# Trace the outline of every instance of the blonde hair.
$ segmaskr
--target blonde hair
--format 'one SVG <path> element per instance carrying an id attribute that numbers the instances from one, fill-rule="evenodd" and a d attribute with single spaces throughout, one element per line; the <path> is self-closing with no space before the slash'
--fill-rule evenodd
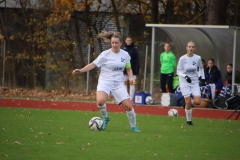
<path id="1" fill-rule="evenodd" d="M 191 39 L 187 44 L 186 46 L 188 46 L 189 43 L 193 43 L 195 47 L 195 44 Z"/>
<path id="2" fill-rule="evenodd" d="M 105 42 L 110 42 L 111 40 L 111 38 L 118 38 L 120 41 L 121 43 L 123 41 L 123 37 L 121 33 L 120 32 L 112 31 L 108 31 L 104 30 L 96 36 L 98 37 L 96 38 L 100 38 L 104 39 Z"/>

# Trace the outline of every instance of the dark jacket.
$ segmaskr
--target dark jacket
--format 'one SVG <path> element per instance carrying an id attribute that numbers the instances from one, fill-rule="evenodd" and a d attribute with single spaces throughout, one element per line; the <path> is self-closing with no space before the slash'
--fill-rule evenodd
<path id="1" fill-rule="evenodd" d="M 228 84 L 232 84 L 232 71 L 231 73 L 227 72 L 225 76 L 226 80 L 227 80 Z M 237 83 L 240 83 L 240 71 L 235 71 L 235 81 L 233 82 Z"/>
<path id="2" fill-rule="evenodd" d="M 127 51 L 129 54 L 131 58 L 130 63 L 131 63 L 131 67 L 133 72 L 133 75 L 138 75 L 139 73 L 139 57 L 137 47 L 135 47 L 133 43 L 130 45 L 124 45 L 123 50 Z M 126 69 L 126 67 L 124 70 L 124 74 L 127 74 Z"/>
<path id="3" fill-rule="evenodd" d="M 229 73 L 228 71 L 225 76 L 226 80 L 228 83 L 228 84 L 232 84 L 232 72 Z"/>
<path id="4" fill-rule="evenodd" d="M 205 79 L 207 84 L 212 84 L 213 82 L 216 86 L 216 89 L 221 90 L 223 86 L 222 80 L 221 77 L 221 72 L 218 68 L 217 66 L 213 66 L 211 70 L 210 69 L 208 66 L 205 71 Z M 209 71 L 210 70 L 210 73 Z"/>

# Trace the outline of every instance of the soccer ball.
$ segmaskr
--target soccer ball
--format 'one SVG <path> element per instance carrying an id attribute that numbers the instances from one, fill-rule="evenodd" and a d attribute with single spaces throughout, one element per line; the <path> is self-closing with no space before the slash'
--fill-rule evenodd
<path id="1" fill-rule="evenodd" d="M 103 120 L 99 117 L 95 117 L 91 118 L 91 120 L 89 122 L 89 127 L 91 130 L 95 130 L 100 131 L 102 130 L 103 122 Z"/>
<path id="2" fill-rule="evenodd" d="M 153 104 L 154 100 L 152 97 L 153 96 L 147 96 L 145 100 L 146 104 Z"/>
<path id="3" fill-rule="evenodd" d="M 178 116 L 178 110 L 174 109 L 170 109 L 168 112 L 168 116 Z"/>

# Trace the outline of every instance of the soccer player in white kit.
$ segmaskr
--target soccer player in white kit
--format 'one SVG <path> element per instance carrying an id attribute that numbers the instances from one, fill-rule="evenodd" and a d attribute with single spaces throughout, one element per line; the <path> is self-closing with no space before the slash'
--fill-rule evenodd
<path id="1" fill-rule="evenodd" d="M 185 111 L 187 120 L 186 124 L 189 125 L 193 125 L 192 120 L 191 97 L 190 96 L 191 93 L 194 97 L 194 103 L 195 105 L 199 105 L 201 101 L 201 96 L 199 82 L 199 76 L 203 79 L 205 79 L 204 71 L 202 66 L 201 57 L 198 55 L 194 54 L 195 49 L 196 50 L 194 42 L 190 41 L 189 43 L 188 41 L 186 48 L 187 52 L 188 53 L 182 56 L 181 56 L 178 62 L 177 69 L 177 73 L 179 77 L 180 89 L 184 97 L 185 103 Z"/>
<path id="2" fill-rule="evenodd" d="M 127 116 L 131 127 L 131 131 L 136 132 L 141 132 L 136 126 L 136 115 L 129 98 L 130 98 L 126 88 L 124 84 L 124 76 L 123 71 L 125 66 L 129 77 L 130 84 L 134 85 L 135 81 L 133 78 L 133 74 L 131 68 L 130 59 L 131 59 L 128 53 L 120 48 L 122 44 L 122 35 L 118 32 L 111 32 L 103 31 L 102 33 L 98 34 L 98 38 L 102 38 L 106 41 L 110 41 L 112 47 L 109 49 L 104 51 L 91 63 L 87 65 L 81 69 L 75 69 L 72 73 L 74 74 L 78 72 L 86 72 L 95 68 L 96 67 L 101 67 L 98 81 L 96 101 L 97 101 L 97 105 L 100 111 L 103 116 L 103 130 L 105 130 L 107 126 L 108 121 L 110 120 L 107 112 L 106 101 L 111 91 L 116 101 L 123 106 L 126 111 Z"/>

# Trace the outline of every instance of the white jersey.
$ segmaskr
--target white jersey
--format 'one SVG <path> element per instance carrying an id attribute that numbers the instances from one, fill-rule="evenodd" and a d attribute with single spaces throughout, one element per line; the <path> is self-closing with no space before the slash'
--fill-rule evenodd
<path id="1" fill-rule="evenodd" d="M 118 54 L 112 52 L 110 48 L 109 50 L 103 51 L 93 62 L 97 67 L 101 67 L 99 78 L 100 82 L 101 80 L 106 81 L 111 81 L 115 83 L 119 83 L 124 82 L 124 78 L 123 71 L 125 67 L 127 62 L 130 62 L 130 58 L 131 59 L 128 53 L 129 52 L 127 52 L 123 50 L 121 48 L 119 53 L 116 53 Z"/>
<path id="2" fill-rule="evenodd" d="M 190 84 L 186 81 L 185 76 L 186 76 L 190 77 L 192 81 L 191 83 L 194 84 L 198 84 L 199 82 L 199 72 L 202 77 L 202 79 L 205 79 L 204 71 L 202 66 L 201 57 L 195 54 L 194 53 L 192 57 L 189 57 L 186 55 L 181 56 L 178 62 L 177 69 L 177 74 L 179 75 L 179 79 L 180 85 L 184 85 L 184 84 L 188 85 Z"/>

